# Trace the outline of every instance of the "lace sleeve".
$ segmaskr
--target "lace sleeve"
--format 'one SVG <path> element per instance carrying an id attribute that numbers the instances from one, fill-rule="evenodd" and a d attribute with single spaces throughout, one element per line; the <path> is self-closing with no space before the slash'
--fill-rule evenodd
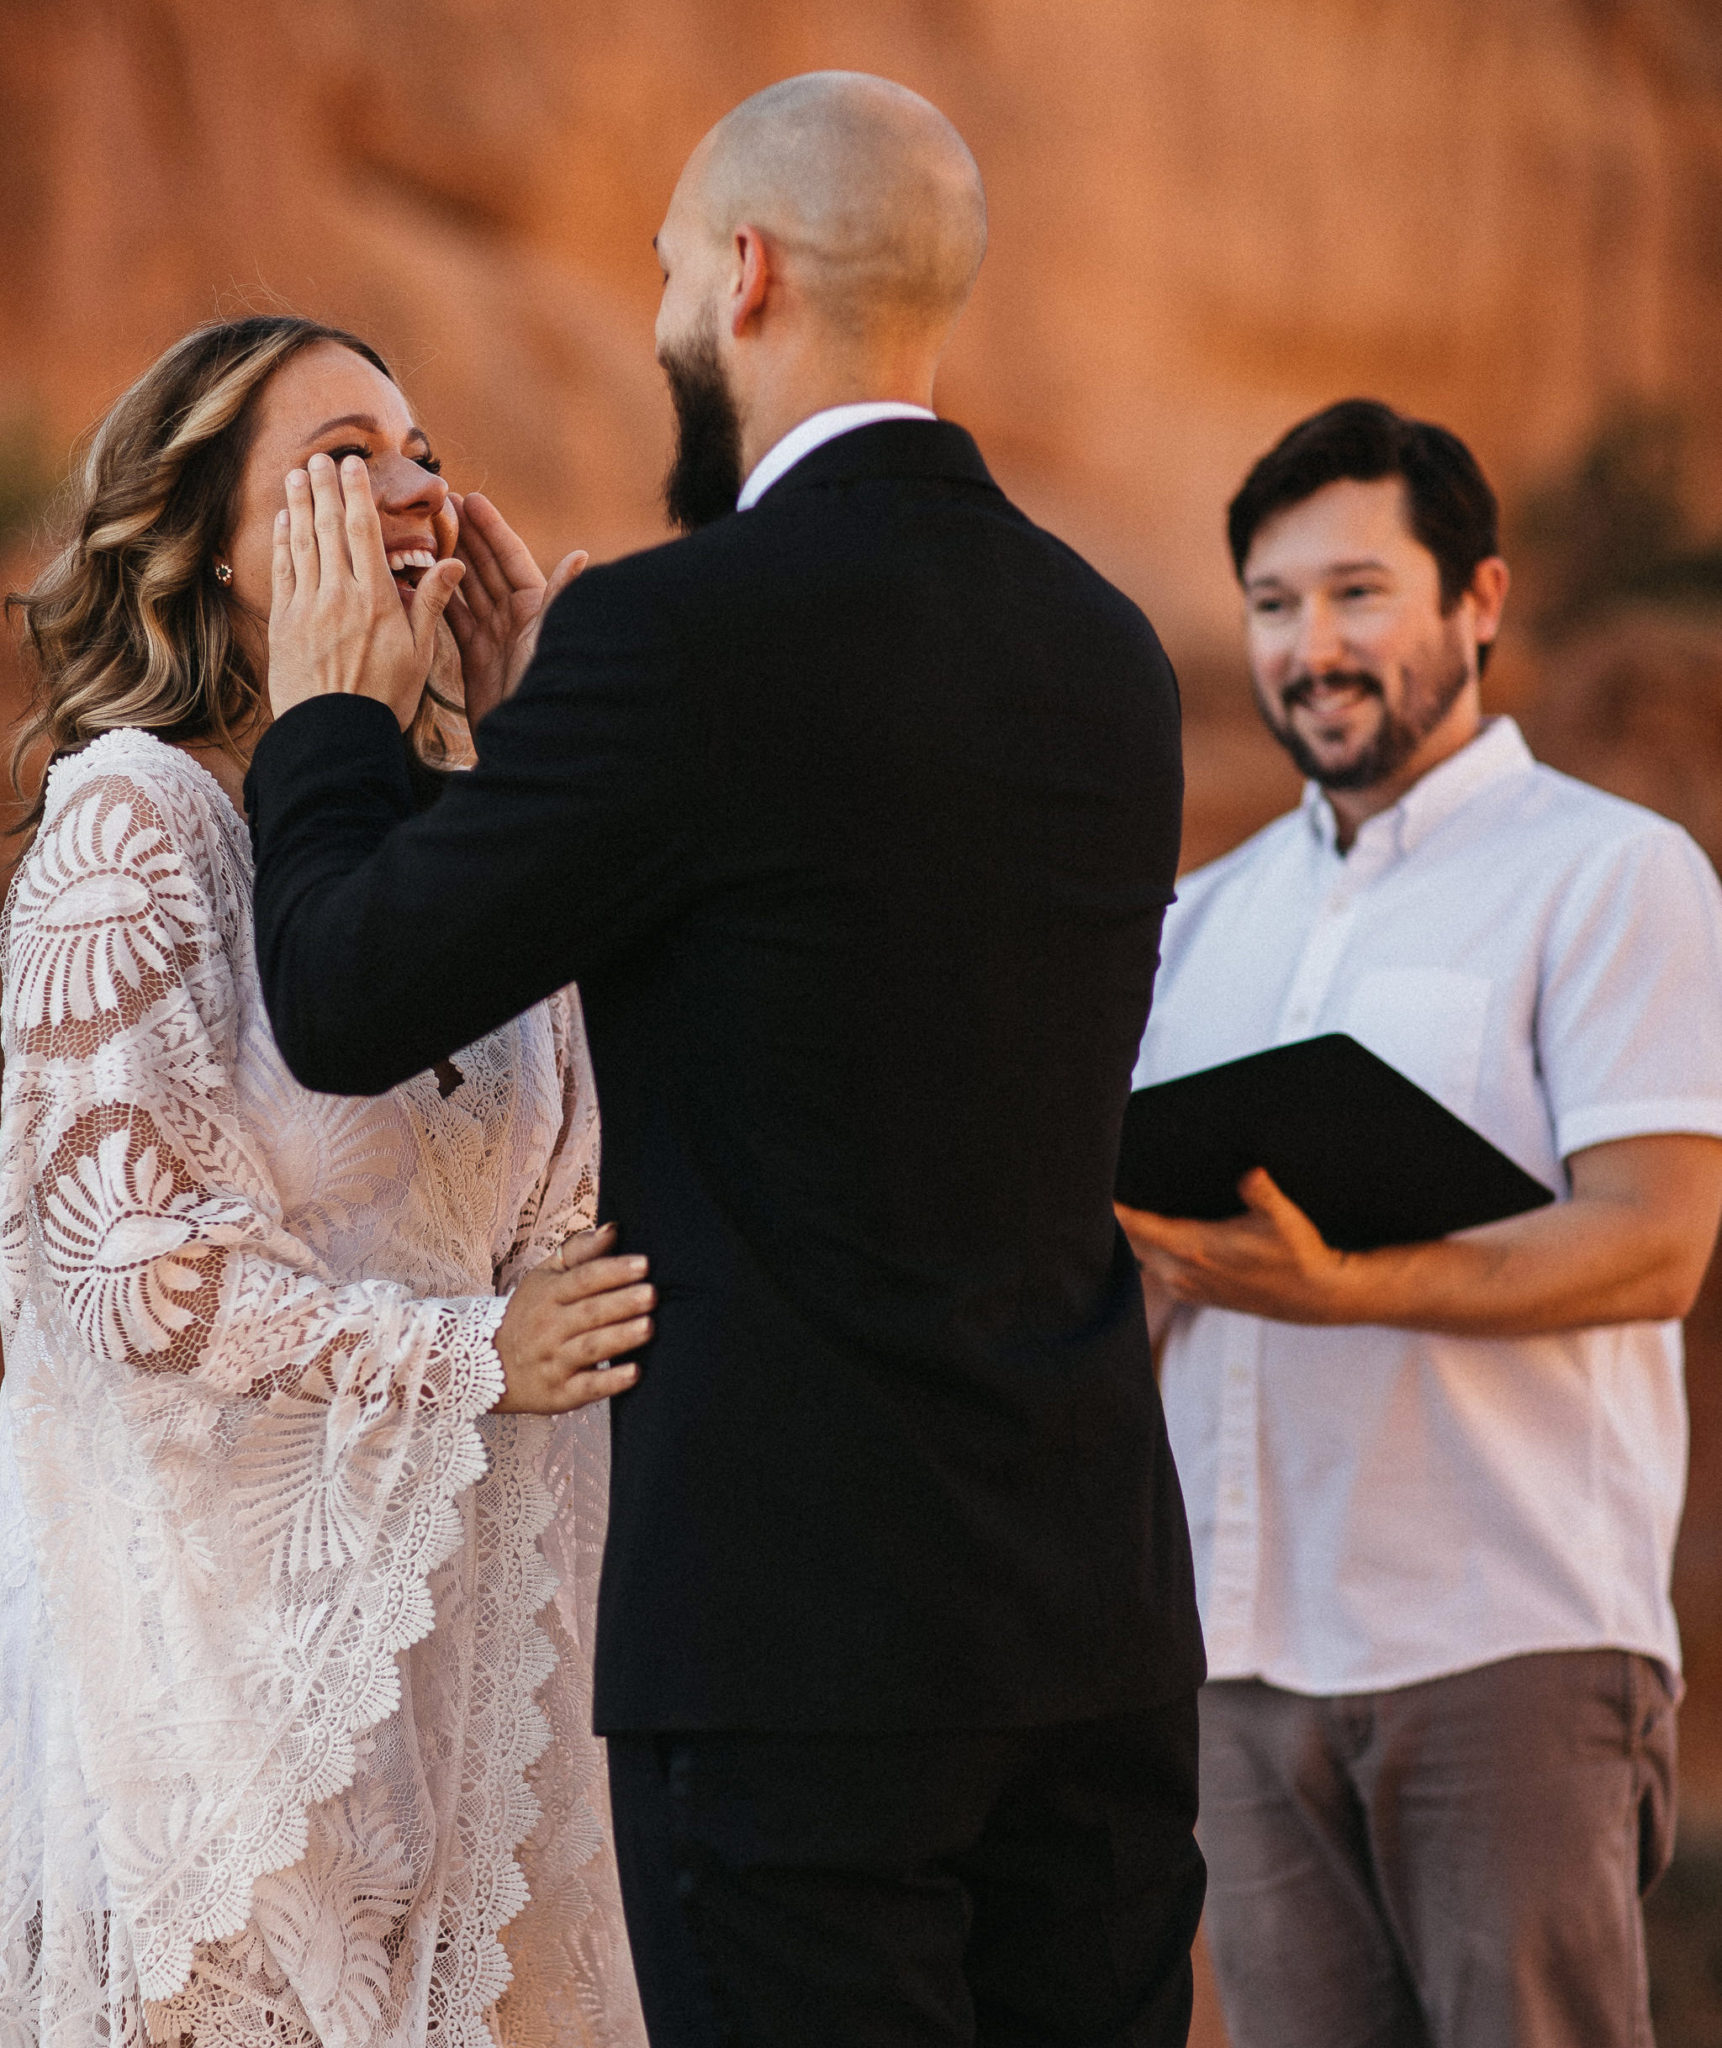
<path id="1" fill-rule="evenodd" d="M 284 1224 L 282 1204 L 236 1108 L 234 948 L 249 936 L 221 926 L 201 849 L 143 780 L 112 773 L 89 779 L 46 821 L 15 888 L 5 937 L 4 1118 L 0 1131 L 0 1295 L 19 1465 L 57 1651 L 68 1668 L 83 1778 L 99 1808 L 103 1867 L 145 1999 L 167 1999 L 185 1985 L 194 1944 L 236 1934 L 248 1918 L 254 1881 L 304 1854 L 307 1809 L 352 1782 L 355 1738 L 393 1710 L 399 1695 L 395 1653 L 425 1635 L 435 1618 L 425 1580 L 460 1537 L 454 1497 L 485 1470 L 476 1418 L 501 1394 L 496 1299 L 421 1300 L 383 1281 L 335 1287 Z"/>
<path id="2" fill-rule="evenodd" d="M 568 1236 L 591 1227 L 596 1220 L 600 1145 L 598 1104 L 577 989 L 570 985 L 549 998 L 545 1005 L 554 1039 L 556 1071 L 561 1095 L 561 1114 L 557 1140 L 543 1175 L 522 1214 L 511 1256 L 499 1271 L 499 1286 L 507 1287 L 555 1251 Z"/>

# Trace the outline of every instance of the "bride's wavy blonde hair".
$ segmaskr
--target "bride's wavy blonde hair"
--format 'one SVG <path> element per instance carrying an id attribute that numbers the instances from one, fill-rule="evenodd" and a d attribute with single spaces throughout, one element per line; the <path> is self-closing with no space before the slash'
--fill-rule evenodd
<path id="1" fill-rule="evenodd" d="M 237 499 L 265 385 L 283 363 L 310 346 L 329 341 L 350 350 L 395 381 L 381 354 L 350 332 L 293 315 L 257 315 L 204 326 L 175 343 L 114 405 L 96 429 L 73 487 L 69 539 L 29 591 L 6 600 L 23 616 L 25 645 L 35 668 L 34 698 L 13 750 L 10 774 L 21 797 L 29 758 L 57 758 L 118 727 L 143 727 L 173 741 L 211 740 L 232 750 L 259 710 L 263 687 L 233 630 L 230 595 L 215 578 L 214 561 L 230 543 Z M 413 730 L 418 752 L 434 762 L 450 754 L 435 714 L 447 701 L 438 696 Z M 31 832 L 42 814 L 39 792 L 17 829 Z"/>

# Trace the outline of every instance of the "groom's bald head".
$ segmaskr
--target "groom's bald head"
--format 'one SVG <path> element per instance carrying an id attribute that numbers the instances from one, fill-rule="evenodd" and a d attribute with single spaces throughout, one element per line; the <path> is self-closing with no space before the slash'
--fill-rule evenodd
<path id="1" fill-rule="evenodd" d="M 841 328 L 860 331 L 880 323 L 945 329 L 957 318 L 973 285 L 986 245 L 986 202 L 976 161 L 951 122 L 930 103 L 902 86 L 860 73 L 824 72 L 797 77 L 767 88 L 733 110 L 702 142 L 684 172 L 681 192 L 705 233 L 725 245 L 743 225 L 755 227 L 775 248 L 809 300 Z"/>
<path id="2" fill-rule="evenodd" d="M 655 336 L 677 416 L 677 448 L 665 489 L 672 522 L 694 527 L 734 509 L 742 478 L 768 448 L 800 421 L 838 405 L 874 399 L 930 406 L 940 353 L 973 285 L 987 240 L 985 200 L 975 160 L 949 121 L 921 97 L 882 78 L 829 71 L 784 81 L 742 103 L 702 140 L 683 171 L 655 245 L 665 277 Z"/>

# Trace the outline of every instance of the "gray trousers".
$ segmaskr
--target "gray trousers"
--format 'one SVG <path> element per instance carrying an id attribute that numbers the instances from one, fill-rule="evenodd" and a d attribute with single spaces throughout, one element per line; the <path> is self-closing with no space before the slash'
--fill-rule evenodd
<path id="1" fill-rule="evenodd" d="M 1201 1840 L 1210 1866 L 1207 1931 L 1232 2048 L 1651 2048 L 1641 1897 L 1666 1866 L 1673 1845 L 1675 1704 L 1658 1665 L 1623 1651 L 1532 1654 L 1390 1692 L 1314 1699 L 1251 1681 L 1210 1683 L 1201 1694 Z"/>

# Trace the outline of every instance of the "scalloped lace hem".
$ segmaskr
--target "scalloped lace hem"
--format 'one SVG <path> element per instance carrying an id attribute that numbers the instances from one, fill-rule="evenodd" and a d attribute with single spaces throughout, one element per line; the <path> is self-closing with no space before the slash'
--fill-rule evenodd
<path id="1" fill-rule="evenodd" d="M 219 1894 L 209 1894 L 213 1858 L 201 1859 L 190 1879 L 166 1888 L 180 1897 L 174 1910 L 135 1909 L 130 1917 L 139 1992 L 148 2005 L 167 2005 L 188 1987 L 197 1946 L 230 1939 L 247 1928 L 257 1881 L 290 1868 L 307 1853 L 309 1809 L 351 1788 L 359 1765 L 354 1742 L 396 1710 L 400 1681 L 392 1660 L 430 1633 L 436 1621 L 428 1583 L 461 1539 L 461 1524 L 452 1506 L 457 1497 L 484 1477 L 489 1463 L 476 1421 L 502 1397 L 505 1376 L 492 1339 L 507 1305 L 501 1297 L 462 1305 L 461 1347 L 448 1353 L 447 1391 L 437 1399 L 421 1398 L 417 1420 L 430 1419 L 427 1445 L 419 1452 L 426 1469 L 419 1497 L 382 1563 L 374 1563 L 339 1638 L 323 1660 L 345 1680 L 338 1697 L 319 1696 L 317 1713 L 302 1716 L 274 1747 L 275 1760 L 299 1750 L 290 1778 L 247 1802 L 267 1809 L 232 1845 Z M 365 1623 L 380 1604 L 386 1620 L 380 1628 Z M 193 1881 L 202 1896 L 190 1898 Z"/>
<path id="2" fill-rule="evenodd" d="M 466 1950 L 467 1961 L 446 1989 L 440 2016 L 433 2008 L 428 2038 L 440 2048 L 494 2048 L 495 2038 L 486 2017 L 512 1982 L 513 1969 L 500 1935 L 531 1899 L 518 1853 L 541 1819 L 541 1808 L 527 1775 L 551 1744 L 551 1722 L 537 1699 L 558 1665 L 557 1652 L 538 1618 L 555 1597 L 558 1582 L 539 1545 L 555 1514 L 555 1503 L 540 1474 L 545 1425 L 522 1418 L 503 1422 L 515 1440 L 509 1458 L 497 1447 L 482 1491 L 512 1498 L 487 1500 L 484 1525 L 494 1538 L 493 1554 L 479 1561 L 484 1610 L 478 1622 L 492 1681 L 487 1699 L 475 1702 L 468 1723 L 468 1752 L 478 1767 L 464 1782 L 454 1825 L 472 1867 L 493 1866 L 466 1891 L 466 1917 L 455 1924 L 450 1948 Z"/>

